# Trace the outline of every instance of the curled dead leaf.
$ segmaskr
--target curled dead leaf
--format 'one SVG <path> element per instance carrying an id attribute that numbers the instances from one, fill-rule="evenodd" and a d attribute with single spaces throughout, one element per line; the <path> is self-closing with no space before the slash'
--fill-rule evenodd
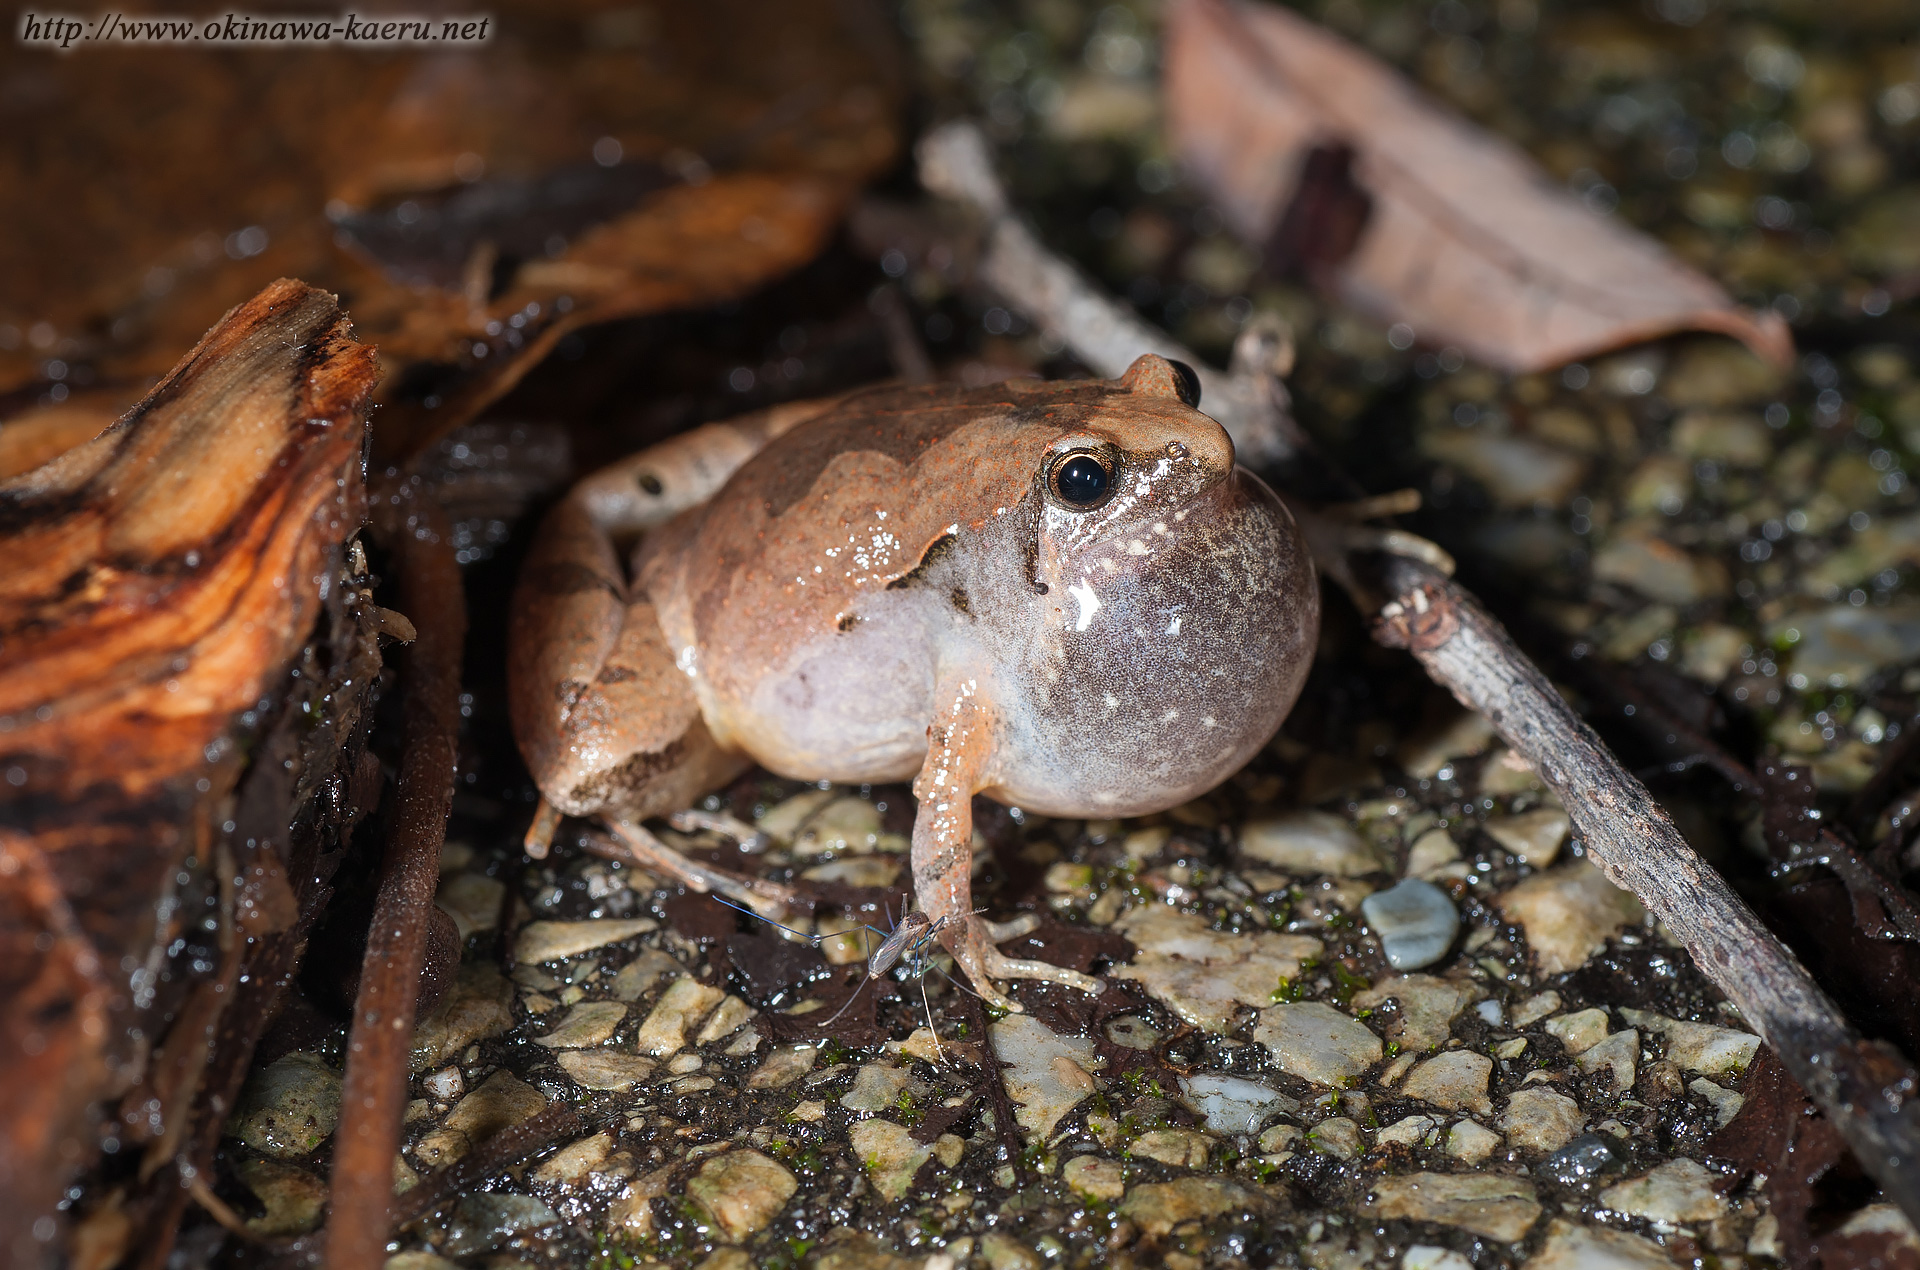
<path id="1" fill-rule="evenodd" d="M 1164 78 L 1169 126 L 1175 151 L 1239 236 L 1384 323 L 1404 323 L 1425 343 L 1456 346 L 1483 363 L 1512 373 L 1535 371 L 1685 329 L 1732 335 L 1775 364 L 1792 362 L 1793 341 L 1781 316 L 1737 307 L 1721 287 L 1622 222 L 1597 215 L 1559 188 L 1523 152 L 1429 100 L 1388 66 L 1324 29 L 1280 6 L 1228 0 L 1174 0 L 1166 14 Z"/>

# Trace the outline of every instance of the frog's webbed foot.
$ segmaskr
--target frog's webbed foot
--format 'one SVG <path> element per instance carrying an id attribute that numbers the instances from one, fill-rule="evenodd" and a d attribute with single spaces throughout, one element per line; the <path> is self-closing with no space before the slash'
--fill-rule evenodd
<path id="1" fill-rule="evenodd" d="M 1033 928 L 1025 919 L 996 924 L 971 915 L 950 945 L 957 963 L 966 973 L 983 1000 L 1003 1010 L 1018 1013 L 1023 1008 L 995 988 L 994 980 L 1028 979 L 1059 984 L 1097 995 L 1105 989 L 1099 978 L 1043 962 L 1009 957 L 996 946 L 996 941 L 1027 933 Z"/>
<path id="2" fill-rule="evenodd" d="M 1004 923 L 991 923 L 972 911 L 971 884 L 972 795 L 989 784 L 996 727 L 991 708 L 980 697 L 977 681 L 967 679 L 948 685 L 950 703 L 929 728 L 929 754 L 913 788 L 918 802 L 911 858 L 918 902 L 983 1000 L 1012 1013 L 1022 1008 L 994 987 L 994 980 L 1029 979 L 1057 983 L 1097 995 L 1104 988 L 1097 978 L 1042 962 L 1009 958 L 995 944 L 1033 931 L 1040 920 L 1030 913 Z"/>
<path id="3" fill-rule="evenodd" d="M 738 875 L 712 868 L 689 859 L 665 844 L 637 822 L 625 818 L 607 817 L 605 822 L 636 862 L 645 868 L 668 877 L 694 891 L 717 893 L 748 907 L 763 916 L 776 920 L 785 915 L 789 907 L 801 903 L 799 895 L 789 887 L 761 879 Z"/>

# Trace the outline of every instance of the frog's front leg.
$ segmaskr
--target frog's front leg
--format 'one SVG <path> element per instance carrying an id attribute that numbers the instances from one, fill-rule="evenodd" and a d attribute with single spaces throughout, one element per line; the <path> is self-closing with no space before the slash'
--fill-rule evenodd
<path id="1" fill-rule="evenodd" d="M 966 679 L 942 688 L 944 703 L 929 732 L 928 756 L 912 787 L 919 803 L 912 841 L 912 867 L 919 906 L 941 931 L 941 939 L 987 1002 L 1015 1013 L 1022 1008 L 995 989 L 993 979 L 1032 979 L 1057 983 L 1095 994 L 1104 990 L 1100 979 L 1043 962 L 1010 958 L 995 947 L 996 941 L 1032 930 L 1032 922 L 989 923 L 973 912 L 971 892 L 971 798 L 987 785 L 993 755 L 995 719 L 975 680 Z"/>

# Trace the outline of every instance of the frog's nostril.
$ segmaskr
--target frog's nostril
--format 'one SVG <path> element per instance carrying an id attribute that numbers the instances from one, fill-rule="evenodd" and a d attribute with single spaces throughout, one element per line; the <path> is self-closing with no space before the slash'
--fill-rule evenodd
<path id="1" fill-rule="evenodd" d="M 1176 440 L 1168 442 L 1165 448 L 1166 452 L 1170 458 L 1177 460 L 1186 458 L 1188 454 L 1188 448 L 1183 442 Z"/>
<path id="2" fill-rule="evenodd" d="M 656 475 L 650 472 L 642 472 L 636 477 L 636 481 L 640 488 L 648 495 L 657 496 L 661 494 L 663 489 L 662 483 Z"/>

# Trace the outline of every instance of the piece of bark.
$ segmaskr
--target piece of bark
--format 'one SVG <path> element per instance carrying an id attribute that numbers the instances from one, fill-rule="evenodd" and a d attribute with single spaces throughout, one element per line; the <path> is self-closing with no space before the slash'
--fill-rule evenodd
<path id="1" fill-rule="evenodd" d="M 99 437 L 0 487 L 0 767 L 0 1189 L 0 1248 L 18 1261 L 39 1245 L 32 1230 L 92 1148 L 83 1113 L 94 1100 L 141 1077 L 166 1009 L 183 1010 L 201 1031 L 165 1040 L 154 1079 L 189 1102 L 208 1061 L 220 1009 L 155 987 L 176 927 L 192 937 L 169 898 L 208 885 L 226 919 L 212 949 L 221 980 L 234 981 L 237 947 L 286 929 L 298 916 L 281 851 L 257 832 L 250 843 L 222 830 L 246 747 L 271 721 L 273 704 L 339 573 L 343 547 L 362 521 L 361 457 L 375 353 L 354 341 L 333 296 L 284 279 L 227 315 L 129 414 Z M 155 1098 L 151 1140 L 177 1140 L 182 1126 L 164 1122 L 165 1098 Z M 191 857 L 198 877 L 212 882 L 176 880 Z"/>
<path id="2" fill-rule="evenodd" d="M 26 406 L 13 413 L 0 409 L 0 482 L 17 477 L 98 435 L 134 405 L 139 395 L 122 390 L 83 391 L 71 394 L 63 401 Z"/>
<path id="3" fill-rule="evenodd" d="M 1895 1204 L 1920 1224 L 1920 1113 L 1920 1074 L 1893 1048 L 1863 1039 L 1796 959 L 1685 841 L 1670 818 L 1471 596 L 1431 567 L 1403 557 L 1385 557 L 1378 582 L 1358 588 L 1380 643 L 1406 649 L 1465 706 L 1481 715 L 1554 792 L 1579 828 L 1589 858 L 1615 884 L 1633 893 L 1666 926 L 1781 1059 Z"/>
<path id="4" fill-rule="evenodd" d="M 1532 372 L 1674 332 L 1700 330 L 1730 334 L 1778 366 L 1792 362 L 1793 339 L 1779 314 L 1739 308 L 1719 286 L 1622 221 L 1592 213 L 1516 147 L 1448 111 L 1370 55 L 1286 8 L 1237 0 L 1173 0 L 1166 13 L 1164 85 L 1172 148 L 1238 235 L 1384 323 L 1405 323 L 1425 344 L 1456 346 L 1480 362 L 1508 372 Z"/>
<path id="5" fill-rule="evenodd" d="M 20 85 L 0 147 L 0 278 L 0 420 L 10 393 L 32 404 L 62 382 L 142 388 L 225 311 L 277 276 L 297 276 L 346 296 L 361 339 L 378 346 L 384 370 L 375 445 L 382 462 L 407 460 L 513 386 L 567 332 L 589 322 L 732 300 L 807 262 L 825 245 L 854 191 L 897 154 L 900 87 L 892 38 L 871 0 L 729 0 L 638 9 L 514 0 L 492 7 L 488 42 L 460 47 L 167 49 L 92 46 L 69 58 L 10 41 L 0 47 L 0 81 Z"/>

